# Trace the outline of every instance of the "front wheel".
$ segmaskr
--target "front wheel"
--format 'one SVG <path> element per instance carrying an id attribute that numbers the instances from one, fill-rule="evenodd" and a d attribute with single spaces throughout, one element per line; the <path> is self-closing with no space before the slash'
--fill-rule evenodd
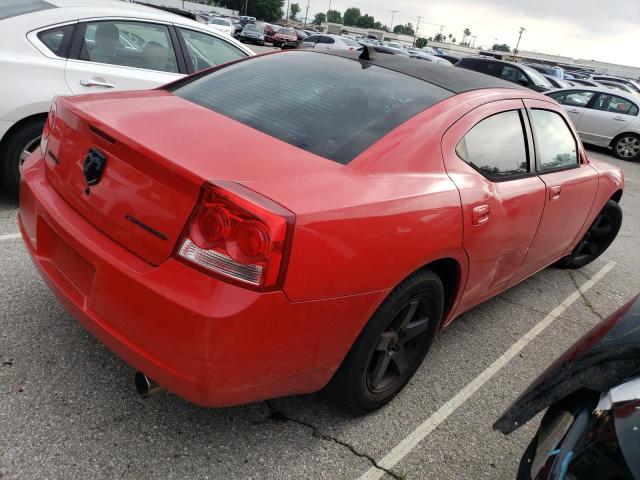
<path id="1" fill-rule="evenodd" d="M 598 215 L 589 229 L 585 234 L 572 253 L 560 260 L 556 265 L 562 268 L 575 269 L 580 268 L 590 263 L 600 256 L 609 247 L 616 237 L 620 229 L 622 221 L 622 211 L 620 207 L 616 202 L 609 200 L 602 210 Z"/>
<path id="2" fill-rule="evenodd" d="M 36 119 L 31 121 L 27 122 L 10 132 L 5 145 L 0 151 L 0 170 L 1 180 L 6 190 L 11 196 L 18 196 L 20 177 L 20 168 L 29 155 L 35 151 L 39 146 L 45 119 Z"/>
<path id="3" fill-rule="evenodd" d="M 619 159 L 633 161 L 640 160 L 640 136 L 633 134 L 622 134 L 613 141 L 612 146 L 614 155 Z"/>
<path id="4" fill-rule="evenodd" d="M 353 414 L 364 414 L 378 409 L 393 399 L 402 389 L 418 369 L 429 349 L 443 315 L 444 305 L 444 289 L 440 278 L 431 271 L 425 270 L 412 275 L 395 288 L 374 314 L 361 333 L 326 390 L 334 401 Z"/>

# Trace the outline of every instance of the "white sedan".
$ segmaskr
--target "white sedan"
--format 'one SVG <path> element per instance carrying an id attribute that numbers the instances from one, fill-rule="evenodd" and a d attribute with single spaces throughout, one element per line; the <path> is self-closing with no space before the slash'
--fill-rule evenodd
<path id="1" fill-rule="evenodd" d="M 358 50 L 364 48 L 360 44 L 348 37 L 332 34 L 323 34 L 319 35 L 314 35 L 307 37 L 301 41 L 299 48 L 315 49 L 320 50 Z"/>
<path id="2" fill-rule="evenodd" d="M 208 25 L 217 30 L 231 36 L 235 35 L 235 27 L 229 19 L 220 17 L 213 17 L 208 20 Z"/>
<path id="3" fill-rule="evenodd" d="M 232 38 L 206 25 L 166 11 L 115 0 L 93 0 L 89 6 L 84 0 L 1 0 L 0 5 L 0 29 L 3 39 L 0 43 L 0 167 L 0 181 L 10 194 L 16 194 L 19 183 L 19 167 L 29 154 L 38 147 L 40 136 L 52 98 L 57 95 L 72 95 L 110 91 L 154 88 L 199 70 L 255 54 L 251 50 Z"/>
<path id="4" fill-rule="evenodd" d="M 640 160 L 640 97 L 629 93 L 594 87 L 573 87 L 544 93 L 562 104 L 572 120 L 582 140 L 587 143 L 610 148 L 616 157 L 626 160 Z"/>

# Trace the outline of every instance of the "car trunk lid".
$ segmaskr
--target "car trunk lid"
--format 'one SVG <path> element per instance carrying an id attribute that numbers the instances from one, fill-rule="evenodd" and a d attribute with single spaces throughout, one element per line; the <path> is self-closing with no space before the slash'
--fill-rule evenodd
<path id="1" fill-rule="evenodd" d="M 337 164 L 294 147 L 233 120 L 182 99 L 162 90 L 142 92 L 128 92 L 65 98 L 57 100 L 57 118 L 47 145 L 47 178 L 58 193 L 89 222 L 112 239 L 150 263 L 157 266 L 170 256 L 199 197 L 202 185 L 207 181 L 226 180 L 245 182 L 324 171 L 339 168 Z M 101 156 L 105 159 L 101 178 L 94 185 L 90 185 L 94 172 L 85 170 Z"/>

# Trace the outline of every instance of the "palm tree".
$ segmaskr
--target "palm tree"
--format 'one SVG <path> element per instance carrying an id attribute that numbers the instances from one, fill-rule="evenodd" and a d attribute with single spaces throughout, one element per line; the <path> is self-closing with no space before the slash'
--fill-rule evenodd
<path id="1" fill-rule="evenodd" d="M 471 34 L 471 32 L 469 28 L 465 28 L 463 32 L 464 36 L 463 37 L 463 44 L 464 44 L 466 40 Z"/>

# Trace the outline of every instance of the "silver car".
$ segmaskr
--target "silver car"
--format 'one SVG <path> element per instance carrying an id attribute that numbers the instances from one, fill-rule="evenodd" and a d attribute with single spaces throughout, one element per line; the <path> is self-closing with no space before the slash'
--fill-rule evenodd
<path id="1" fill-rule="evenodd" d="M 358 50 L 362 48 L 361 45 L 349 37 L 331 34 L 321 34 L 310 36 L 302 40 L 299 46 L 299 48 L 322 50 Z"/>
<path id="2" fill-rule="evenodd" d="M 586 87 L 573 87 L 546 92 L 546 94 L 563 105 L 571 118 L 582 140 L 587 143 L 610 148 L 616 157 L 627 160 L 640 160 L 640 97 L 620 91 L 615 91 L 604 88 Z"/>

